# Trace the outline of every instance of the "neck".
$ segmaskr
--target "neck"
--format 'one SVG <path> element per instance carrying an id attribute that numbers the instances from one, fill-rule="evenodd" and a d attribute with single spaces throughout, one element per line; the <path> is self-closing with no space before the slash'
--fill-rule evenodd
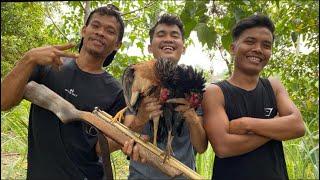
<path id="1" fill-rule="evenodd" d="M 253 90 L 256 86 L 259 80 L 259 74 L 255 75 L 249 75 L 236 70 L 232 73 L 232 74 L 230 78 L 228 80 L 230 83 L 236 86 L 246 90 Z"/>
<path id="2" fill-rule="evenodd" d="M 102 68 L 103 63 L 105 59 L 101 57 L 96 57 L 82 50 L 81 49 L 79 56 L 79 57 L 76 61 L 76 62 L 78 66 L 82 71 L 94 74 L 99 74 L 104 72 L 104 70 Z"/>

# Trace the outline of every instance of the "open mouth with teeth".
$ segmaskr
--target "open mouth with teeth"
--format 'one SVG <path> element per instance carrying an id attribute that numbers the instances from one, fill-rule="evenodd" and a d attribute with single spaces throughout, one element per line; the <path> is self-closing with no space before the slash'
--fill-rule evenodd
<path id="1" fill-rule="evenodd" d="M 166 52 L 171 52 L 175 50 L 176 48 L 172 46 L 164 46 L 160 47 L 160 49 Z"/>
<path id="2" fill-rule="evenodd" d="M 262 62 L 262 58 L 257 57 L 253 56 L 247 56 L 247 58 L 249 61 L 257 64 Z"/>

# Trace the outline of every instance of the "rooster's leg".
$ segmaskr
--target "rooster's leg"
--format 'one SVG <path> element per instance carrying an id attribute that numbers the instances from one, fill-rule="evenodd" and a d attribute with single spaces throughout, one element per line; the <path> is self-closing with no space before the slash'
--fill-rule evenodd
<path id="1" fill-rule="evenodd" d="M 172 130 L 173 129 L 169 130 L 168 134 L 167 147 L 166 145 L 165 155 L 163 163 L 165 163 L 165 162 L 169 157 L 170 159 L 171 154 L 173 154 L 173 150 L 171 144 L 172 146 L 172 141 L 174 136 L 171 134 Z"/>
<path id="2" fill-rule="evenodd" d="M 124 112 L 126 111 L 127 107 L 124 108 L 118 112 L 117 113 L 114 117 L 113 117 L 111 122 L 113 123 L 117 122 L 115 121 L 122 122 L 124 119 Z"/>
<path id="3" fill-rule="evenodd" d="M 158 117 L 153 118 L 153 131 L 154 129 L 153 133 L 154 131 L 153 138 L 153 143 L 156 147 L 157 145 L 157 134 L 158 130 L 159 120 L 160 116 L 156 116 Z"/>

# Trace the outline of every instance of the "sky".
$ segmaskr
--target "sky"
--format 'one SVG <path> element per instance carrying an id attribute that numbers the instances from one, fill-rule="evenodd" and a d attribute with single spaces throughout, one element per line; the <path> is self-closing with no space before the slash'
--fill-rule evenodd
<path id="1" fill-rule="evenodd" d="M 190 36 L 194 43 L 187 47 L 186 52 L 181 58 L 180 63 L 188 65 L 197 66 L 201 67 L 202 69 L 207 70 L 213 69 L 214 71 L 214 75 L 220 74 L 227 70 L 227 66 L 225 62 L 222 59 L 219 53 L 220 52 L 215 52 L 214 58 L 211 62 L 209 57 L 206 53 L 202 51 L 202 46 L 200 42 L 198 40 L 197 35 L 195 31 L 193 31 L 190 35 Z"/>

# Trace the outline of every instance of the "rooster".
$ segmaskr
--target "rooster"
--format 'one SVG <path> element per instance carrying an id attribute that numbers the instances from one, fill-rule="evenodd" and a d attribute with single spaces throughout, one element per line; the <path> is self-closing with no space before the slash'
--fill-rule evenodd
<path id="1" fill-rule="evenodd" d="M 166 143 L 166 158 L 172 154 L 171 142 L 172 142 L 174 136 L 180 136 L 184 121 L 181 113 L 174 111 L 175 107 L 179 104 L 167 103 L 166 100 L 174 98 L 185 98 L 189 103 L 192 108 L 197 108 L 201 102 L 205 81 L 202 71 L 197 71 L 190 66 L 176 64 L 172 61 L 161 58 L 160 59 L 147 61 L 129 66 L 125 71 L 122 78 L 122 83 L 124 91 L 124 94 L 127 106 L 132 112 L 137 112 L 142 98 L 146 96 L 157 97 L 162 105 L 163 115 L 163 119 L 159 122 L 160 117 L 159 116 L 152 119 L 153 125 L 153 144 L 157 146 L 157 141 Z"/>

